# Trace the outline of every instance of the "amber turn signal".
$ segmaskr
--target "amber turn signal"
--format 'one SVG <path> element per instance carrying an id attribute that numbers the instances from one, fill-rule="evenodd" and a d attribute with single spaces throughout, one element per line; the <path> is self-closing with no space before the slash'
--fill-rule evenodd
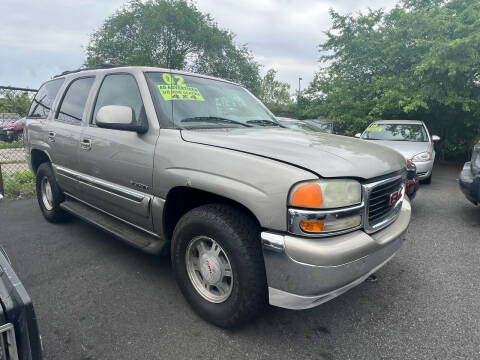
<path id="1" fill-rule="evenodd" d="M 317 232 L 322 232 L 324 228 L 324 222 L 319 220 L 302 220 L 300 223 L 300 227 L 303 231 L 308 232 L 316 233 Z"/>
<path id="2" fill-rule="evenodd" d="M 291 198 L 291 205 L 296 207 L 319 208 L 322 206 L 322 192 L 319 184 L 315 183 L 306 183 L 298 186 L 294 191 Z"/>

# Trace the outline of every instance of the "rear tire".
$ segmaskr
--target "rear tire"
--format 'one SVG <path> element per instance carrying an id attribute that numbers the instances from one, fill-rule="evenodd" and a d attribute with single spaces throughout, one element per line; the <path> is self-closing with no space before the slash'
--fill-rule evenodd
<path id="1" fill-rule="evenodd" d="M 36 192 L 39 205 L 44 216 L 49 221 L 55 223 L 62 222 L 68 218 L 68 214 L 60 208 L 60 203 L 64 201 L 64 196 L 57 183 L 50 163 L 42 163 L 39 167 L 36 174 Z"/>
<path id="2" fill-rule="evenodd" d="M 209 204 L 191 210 L 181 218 L 174 230 L 171 251 L 172 268 L 179 288 L 193 309 L 205 320 L 221 327 L 234 327 L 243 324 L 252 318 L 264 308 L 268 299 L 266 278 L 260 239 L 260 229 L 256 222 L 246 213 L 232 206 L 221 204 Z"/>

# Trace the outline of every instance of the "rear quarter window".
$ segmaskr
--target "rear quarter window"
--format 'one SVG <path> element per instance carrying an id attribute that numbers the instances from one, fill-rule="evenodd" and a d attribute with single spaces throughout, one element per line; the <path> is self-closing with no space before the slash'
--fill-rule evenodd
<path id="1" fill-rule="evenodd" d="M 56 80 L 48 81 L 42 85 L 33 100 L 30 108 L 28 113 L 28 117 L 39 118 L 45 118 L 49 115 L 53 102 L 57 96 L 58 92 L 64 81 L 64 79 L 58 79 Z"/>

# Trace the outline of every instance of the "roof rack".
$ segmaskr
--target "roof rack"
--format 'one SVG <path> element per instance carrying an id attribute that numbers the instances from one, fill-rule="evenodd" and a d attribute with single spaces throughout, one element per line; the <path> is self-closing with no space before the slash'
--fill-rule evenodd
<path id="1" fill-rule="evenodd" d="M 55 78 L 66 75 L 83 71 L 91 70 L 104 69 L 114 68 L 124 66 L 126 65 L 124 65 L 112 64 L 105 63 L 101 64 L 91 67 L 80 68 L 76 70 L 73 70 L 65 71 L 60 74 L 53 76 L 53 78 Z"/>

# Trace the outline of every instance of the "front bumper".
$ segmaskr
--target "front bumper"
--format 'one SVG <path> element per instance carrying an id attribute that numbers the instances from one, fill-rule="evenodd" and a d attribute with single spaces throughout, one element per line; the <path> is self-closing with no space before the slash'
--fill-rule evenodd
<path id="1" fill-rule="evenodd" d="M 271 305 L 292 309 L 305 309 L 313 307 L 330 300 L 359 284 L 390 260 L 403 243 L 403 236 L 409 224 L 411 213 L 410 203 L 406 198 L 403 203 L 399 217 L 389 226 L 375 233 L 369 235 L 359 230 L 350 233 L 329 238 L 305 238 L 269 232 L 262 232 L 262 240 L 269 291 L 269 300 Z"/>
<path id="2" fill-rule="evenodd" d="M 433 158 L 432 160 L 427 161 L 423 162 L 414 162 L 415 165 L 417 170 L 417 174 L 420 180 L 422 180 L 426 179 L 431 176 L 433 168 L 434 162 Z"/>

